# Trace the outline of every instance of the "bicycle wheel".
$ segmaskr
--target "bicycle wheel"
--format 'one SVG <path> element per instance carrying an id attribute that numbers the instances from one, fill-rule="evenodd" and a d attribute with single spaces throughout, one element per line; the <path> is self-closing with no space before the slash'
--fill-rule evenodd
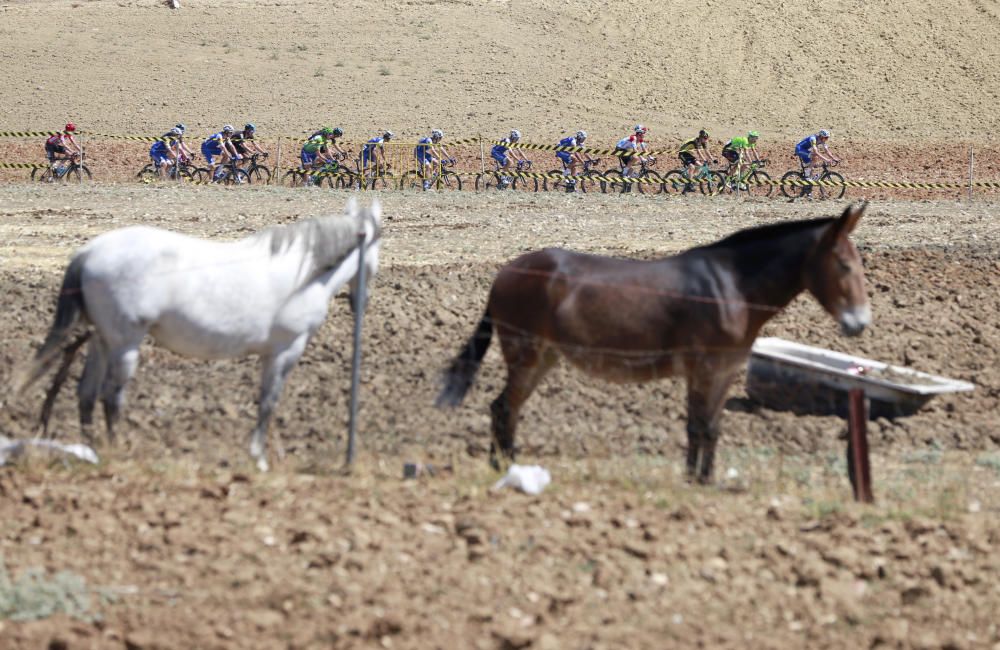
<path id="1" fill-rule="evenodd" d="M 676 169 L 670 171 L 663 176 L 663 191 L 669 194 L 677 194 L 684 193 L 686 188 L 690 191 L 694 190 L 694 185 L 689 182 L 683 170 Z"/>
<path id="2" fill-rule="evenodd" d="M 32 180 L 36 180 L 39 182 L 53 182 L 54 178 L 54 174 L 51 167 L 44 168 L 37 168 L 32 171 Z M 37 172 L 37 176 L 36 178 L 35 172 Z"/>
<path id="3" fill-rule="evenodd" d="M 723 190 L 726 180 L 725 176 L 721 172 L 713 171 L 708 174 L 707 178 L 703 179 L 698 185 L 701 194 L 711 196 L 719 193 Z"/>
<path id="4" fill-rule="evenodd" d="M 193 170 L 193 178 L 197 184 L 206 184 L 210 182 L 212 173 L 211 169 L 200 167 Z"/>
<path id="5" fill-rule="evenodd" d="M 367 179 L 366 185 L 366 189 L 371 190 L 386 190 L 395 179 L 389 174 L 383 174 L 381 175 L 377 175 Z"/>
<path id="6" fill-rule="evenodd" d="M 843 176 L 836 172 L 827 171 L 821 176 L 820 181 L 825 182 L 834 183 L 834 185 L 828 186 L 820 185 L 817 189 L 819 198 L 839 199 L 843 197 L 846 191 L 845 181 Z"/>
<path id="7" fill-rule="evenodd" d="M 448 190 L 461 191 L 462 187 L 462 182 L 461 177 L 457 173 L 450 171 L 442 171 L 439 175 L 436 181 L 435 186 L 437 190 Z"/>
<path id="8" fill-rule="evenodd" d="M 92 180 L 92 176 L 88 168 L 82 165 L 73 165 L 63 176 L 62 180 L 67 183 L 74 183 L 79 184 L 86 180 L 87 181 Z"/>
<path id="9" fill-rule="evenodd" d="M 282 177 L 281 185 L 289 187 L 300 187 L 303 183 L 303 174 L 298 170 L 293 169 L 286 172 Z"/>
<path id="10" fill-rule="evenodd" d="M 663 179 L 655 171 L 647 170 L 640 174 L 639 178 L 640 182 L 634 184 L 639 193 L 644 194 L 651 194 L 655 195 L 664 192 Z"/>
<path id="11" fill-rule="evenodd" d="M 805 180 L 804 176 L 801 172 L 793 170 L 785 173 L 782 177 L 780 189 L 782 194 L 789 199 L 801 198 L 806 192 L 810 188 L 804 185 L 799 185 L 785 184 L 789 181 L 796 182 L 801 182 Z"/>
<path id="12" fill-rule="evenodd" d="M 537 192 L 541 188 L 541 184 L 538 178 L 534 178 L 525 176 L 515 176 L 512 180 L 511 186 L 513 190 L 528 192 Z M 522 174 L 531 172 L 517 172 Z"/>
<path id="13" fill-rule="evenodd" d="M 402 190 L 410 190 L 423 189 L 423 179 L 418 172 L 412 170 L 404 173 L 400 179 L 399 188 Z"/>
<path id="14" fill-rule="evenodd" d="M 546 176 L 542 180 L 542 189 L 545 191 L 554 191 L 565 188 L 565 181 L 560 178 L 550 178 L 553 176 L 563 176 L 563 169 L 553 169 L 546 172 Z"/>
<path id="15" fill-rule="evenodd" d="M 251 169 L 247 172 L 251 182 L 257 184 L 269 184 L 271 177 L 271 170 L 265 166 L 255 165 L 250 168 Z"/>
<path id="16" fill-rule="evenodd" d="M 760 170 L 756 170 L 749 175 L 746 180 L 747 187 L 747 191 L 751 196 L 762 197 L 767 197 L 771 195 L 773 191 L 773 187 L 770 176 L 765 172 Z"/>
<path id="17" fill-rule="evenodd" d="M 241 169 L 238 168 L 234 169 L 229 169 L 224 173 L 220 180 L 220 182 L 227 186 L 234 185 L 239 185 L 250 184 L 250 179 L 247 173 Z"/>
<path id="18" fill-rule="evenodd" d="M 603 175 L 607 180 L 601 181 L 601 194 L 617 194 L 621 192 L 625 189 L 625 182 L 621 180 L 622 176 L 621 170 L 613 169 L 606 169 Z"/>
<path id="19" fill-rule="evenodd" d="M 147 164 L 136 176 L 136 178 L 139 182 L 147 184 L 157 181 L 159 176 L 153 164 Z"/>

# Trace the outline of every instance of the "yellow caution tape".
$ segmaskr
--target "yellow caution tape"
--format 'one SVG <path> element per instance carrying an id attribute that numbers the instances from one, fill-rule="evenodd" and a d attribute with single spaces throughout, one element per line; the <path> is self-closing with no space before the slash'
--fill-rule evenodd
<path id="1" fill-rule="evenodd" d="M 49 167 L 45 164 L 27 163 L 6 163 L 0 162 L 0 168 L 19 169 L 39 169 Z"/>

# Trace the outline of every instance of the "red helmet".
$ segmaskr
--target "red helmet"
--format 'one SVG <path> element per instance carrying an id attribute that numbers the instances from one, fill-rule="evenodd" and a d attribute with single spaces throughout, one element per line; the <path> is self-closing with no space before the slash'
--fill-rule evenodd
<path id="1" fill-rule="evenodd" d="M 74 123 L 67 123 L 65 126 L 65 131 L 68 132 L 72 132 L 76 130 L 76 128 Z"/>

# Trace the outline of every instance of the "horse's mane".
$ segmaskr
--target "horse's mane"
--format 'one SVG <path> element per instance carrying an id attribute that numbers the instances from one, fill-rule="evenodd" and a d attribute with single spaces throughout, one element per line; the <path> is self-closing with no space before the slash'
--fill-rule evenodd
<path id="1" fill-rule="evenodd" d="M 268 241 L 271 257 L 282 255 L 297 242 L 302 241 L 306 249 L 311 251 L 321 266 L 333 266 L 349 254 L 357 243 L 357 235 L 363 212 L 356 216 L 342 215 L 312 218 L 286 225 L 273 226 L 253 235 L 249 239 L 255 242 Z"/>
<path id="2" fill-rule="evenodd" d="M 708 249 L 723 248 L 768 242 L 800 234 L 807 231 L 829 225 L 837 219 L 833 217 L 825 217 L 804 220 L 790 221 L 764 225 L 746 229 L 737 232 L 713 243 L 698 247 L 698 249 Z"/>

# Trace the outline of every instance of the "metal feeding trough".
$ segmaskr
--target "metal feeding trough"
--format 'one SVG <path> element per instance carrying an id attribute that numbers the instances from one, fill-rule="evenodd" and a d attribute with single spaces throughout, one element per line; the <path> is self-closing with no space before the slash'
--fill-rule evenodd
<path id="1" fill-rule="evenodd" d="M 848 409 L 848 391 L 861 388 L 870 402 L 869 414 L 871 418 L 913 415 L 936 394 L 971 391 L 975 387 L 971 383 L 928 374 L 907 368 L 797 343 L 774 337 L 764 337 L 754 343 L 748 367 L 747 393 L 752 399 L 769 408 L 803 413 L 847 415 Z"/>

